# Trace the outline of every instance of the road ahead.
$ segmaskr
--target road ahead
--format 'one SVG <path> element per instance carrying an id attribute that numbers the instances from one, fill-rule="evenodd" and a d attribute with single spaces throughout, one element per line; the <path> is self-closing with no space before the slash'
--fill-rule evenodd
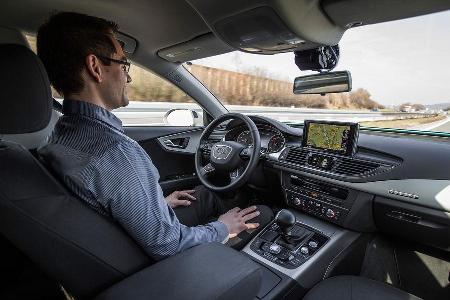
<path id="1" fill-rule="evenodd" d="M 300 108 L 278 107 L 264 107 L 248 106 L 228 105 L 225 107 L 230 111 L 253 115 L 262 115 L 284 122 L 288 121 L 293 122 L 302 122 L 306 119 L 315 119 L 354 122 L 359 122 L 381 120 L 389 120 L 415 116 L 413 115 L 423 116 L 423 114 L 412 113 L 384 112 L 378 112 L 359 110 L 342 110 L 320 109 Z M 114 112 L 122 121 L 126 125 L 164 125 L 164 114 L 170 109 L 179 108 L 187 108 L 197 111 L 202 119 L 202 111 L 199 106 L 193 103 L 148 102 L 130 102 L 129 106 L 115 110 Z"/>
<path id="2" fill-rule="evenodd" d="M 438 126 L 430 129 L 430 130 L 440 132 L 450 132 L 450 118 L 447 118 L 447 121 L 445 123 Z"/>

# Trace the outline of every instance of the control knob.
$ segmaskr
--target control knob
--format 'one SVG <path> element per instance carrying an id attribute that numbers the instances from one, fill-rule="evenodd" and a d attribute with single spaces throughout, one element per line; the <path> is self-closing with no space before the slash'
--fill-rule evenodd
<path id="1" fill-rule="evenodd" d="M 300 248 L 300 252 L 304 255 L 308 255 L 309 253 L 309 249 L 306 247 L 304 246 Z"/>
<path id="2" fill-rule="evenodd" d="M 327 217 L 331 219 L 333 219 L 335 216 L 335 212 L 331 209 L 327 209 L 326 214 Z"/>
<path id="3" fill-rule="evenodd" d="M 312 240 L 308 243 L 308 246 L 313 249 L 316 249 L 318 247 L 318 243 L 316 241 Z"/>

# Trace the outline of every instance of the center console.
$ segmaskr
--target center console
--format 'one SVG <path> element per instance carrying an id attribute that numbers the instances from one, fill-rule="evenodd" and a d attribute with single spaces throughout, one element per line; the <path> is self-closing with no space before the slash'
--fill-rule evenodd
<path id="1" fill-rule="evenodd" d="M 361 237 L 360 233 L 345 229 L 303 213 L 294 209 L 284 209 L 278 213 L 275 220 L 264 228 L 242 251 L 266 268 L 266 272 L 263 274 L 264 292 L 259 294 L 257 299 L 279 299 L 293 288 L 293 281 L 298 289 L 305 291 L 311 288 L 321 280 L 331 275 L 336 266 L 341 262 L 343 257 L 354 256 L 347 252 Z M 348 266 L 358 265 L 358 263 L 349 262 Z"/>
<path id="2" fill-rule="evenodd" d="M 362 233 L 375 231 L 372 212 L 373 195 L 355 190 L 342 183 L 337 176 L 333 176 L 338 168 L 348 168 L 343 162 L 353 161 L 358 137 L 358 125 L 353 123 L 345 123 L 318 121 L 305 121 L 301 151 L 297 151 L 295 147 L 286 147 L 275 160 L 279 165 L 282 189 L 285 196 L 285 203 L 288 208 L 279 211 L 274 221 L 265 227 L 242 251 L 247 254 L 254 260 L 265 266 L 267 271 L 263 277 L 264 293 L 257 294 L 259 299 L 276 299 L 283 298 L 284 292 L 293 290 L 284 282 L 293 281 L 302 289 L 307 290 L 325 278 L 339 274 L 357 274 L 360 270 L 366 247 L 366 240 L 369 236 Z"/>
<path id="3" fill-rule="evenodd" d="M 277 215 L 274 223 L 264 230 L 251 244 L 250 248 L 260 256 L 278 265 L 288 269 L 295 269 L 305 262 L 311 257 L 328 241 L 328 237 L 316 230 L 304 224 L 297 224 L 295 216 L 289 210 L 281 210 Z"/>

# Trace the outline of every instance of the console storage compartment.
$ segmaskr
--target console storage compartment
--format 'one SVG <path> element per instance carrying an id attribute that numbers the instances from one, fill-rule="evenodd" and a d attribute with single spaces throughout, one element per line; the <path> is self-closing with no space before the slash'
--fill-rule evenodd
<path id="1" fill-rule="evenodd" d="M 194 247 L 149 267 L 131 276 L 111 287 L 94 299 L 99 300 L 132 299 L 136 300 L 145 299 L 254 299 L 260 288 L 262 271 L 260 266 L 245 255 L 218 243 L 211 243 Z"/>

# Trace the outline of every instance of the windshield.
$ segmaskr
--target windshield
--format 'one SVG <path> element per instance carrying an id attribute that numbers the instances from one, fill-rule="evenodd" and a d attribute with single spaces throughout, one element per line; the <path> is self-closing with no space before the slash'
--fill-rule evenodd
<path id="1" fill-rule="evenodd" d="M 450 133 L 450 120 L 447 113 L 450 108 L 450 60 L 447 55 L 450 51 L 450 11 L 413 18 L 354 28 L 347 31 L 339 43 L 341 55 L 336 70 L 347 70 L 351 72 L 353 88 L 351 92 L 322 95 L 294 95 L 292 90 L 295 77 L 314 73 L 300 71 L 294 63 L 294 54 L 261 55 L 244 53 L 238 51 L 194 61 L 184 66 L 205 85 L 231 111 L 252 114 L 264 115 L 288 123 L 302 124 L 307 119 L 359 122 L 361 126 L 370 127 L 442 132 Z"/>

